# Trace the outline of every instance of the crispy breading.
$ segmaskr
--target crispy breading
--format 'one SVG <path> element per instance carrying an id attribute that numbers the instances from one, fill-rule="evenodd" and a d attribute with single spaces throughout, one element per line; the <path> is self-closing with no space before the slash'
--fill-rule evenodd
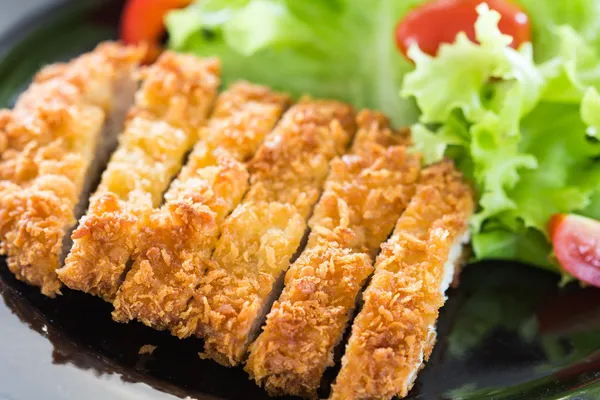
<path id="1" fill-rule="evenodd" d="M 263 308 L 276 279 L 289 265 L 290 257 L 298 248 L 306 228 L 306 222 L 292 205 L 279 203 L 250 202 L 240 205 L 226 222 L 208 270 L 201 280 L 199 288 L 183 319 L 184 323 L 176 328 L 175 333 L 184 337 L 195 332 L 197 336 L 205 338 L 205 355 L 214 359 L 224 365 L 235 365 L 243 358 L 247 346 L 248 336 Z M 195 303 L 200 301 L 205 302 L 203 307 Z"/>
<path id="2" fill-rule="evenodd" d="M 217 153 L 226 153 L 238 160 L 245 162 L 253 157 L 284 111 L 291 104 L 291 98 L 287 95 L 272 91 L 266 87 L 249 83 L 244 81 L 234 83 L 218 97 L 216 106 L 211 117 L 210 126 L 205 129 L 204 139 L 212 149 L 216 149 Z"/>
<path id="3" fill-rule="evenodd" d="M 306 397 L 315 397 L 325 367 L 333 365 L 332 351 L 349 319 L 355 304 L 355 297 L 372 271 L 372 262 L 369 256 L 363 253 L 355 253 L 334 243 L 322 243 L 304 251 L 287 272 L 285 278 L 285 290 L 268 315 L 266 325 L 260 336 L 251 346 L 251 351 L 245 368 L 254 380 L 261 385 L 272 395 L 280 395 L 289 394 Z"/>
<path id="4" fill-rule="evenodd" d="M 391 232 L 398 218 L 414 193 L 420 167 L 420 156 L 408 154 L 404 145 L 411 140 L 406 132 L 391 132 L 388 120 L 379 113 L 363 110 L 357 119 L 359 129 L 350 153 L 332 161 L 330 173 L 325 184 L 325 190 L 310 221 L 311 232 L 306 249 L 286 274 L 284 291 L 271 310 L 262 333 L 252 346 L 246 369 L 254 379 L 272 394 L 289 394 L 311 397 L 315 396 L 325 369 L 333 363 L 332 357 L 333 349 L 341 338 L 353 311 L 356 297 L 373 269 L 372 260 L 381 244 Z"/>
<path id="5" fill-rule="evenodd" d="M 194 137 L 198 137 L 198 130 L 202 128 L 207 118 L 207 112 L 211 107 L 219 85 L 221 68 L 219 59 L 213 58 L 202 59 L 194 56 L 167 51 L 160 56 L 156 63 L 140 71 L 140 78 L 144 82 L 142 90 L 138 91 L 136 95 L 135 105 L 131 113 L 136 116 L 140 116 L 150 119 L 162 120 L 174 127 L 194 132 Z"/>
<path id="6" fill-rule="evenodd" d="M 354 114 L 350 106 L 334 101 L 304 99 L 286 114 L 277 128 L 277 134 L 271 136 L 259 150 L 256 156 L 249 164 L 251 175 L 251 187 L 247 197 L 247 201 L 279 202 L 294 205 L 304 218 L 308 218 L 322 191 L 321 185 L 328 173 L 330 159 L 345 152 L 350 136 L 350 132 L 354 132 Z"/>
<path id="7" fill-rule="evenodd" d="M 122 322 L 136 318 L 147 325 L 160 329 L 171 328 L 179 319 L 201 278 L 219 237 L 225 217 L 239 204 L 248 187 L 249 175 L 243 161 L 252 156 L 265 137 L 273 128 L 289 102 L 289 97 L 271 91 L 264 87 L 241 82 L 234 85 L 219 97 L 214 113 L 202 135 L 205 141 L 200 141 L 191 154 L 187 163 L 165 197 L 166 203 L 163 208 L 152 213 L 142 229 L 134 256 L 135 261 L 115 299 L 113 318 Z M 173 207 L 178 204 L 186 204 L 190 207 L 200 207 L 212 217 L 198 222 L 211 227 L 204 229 L 187 230 L 172 221 Z"/>
<path id="8" fill-rule="evenodd" d="M 374 276 L 363 296 L 364 305 L 353 324 L 352 331 L 342 362 L 342 367 L 332 390 L 332 399 L 390 399 L 395 396 L 405 397 L 413 384 L 416 374 L 430 355 L 435 339 L 435 324 L 439 309 L 445 301 L 445 265 L 449 260 L 452 250 L 461 245 L 468 227 L 468 220 L 474 208 L 473 193 L 451 162 L 443 162 L 427 168 L 422 172 L 416 195 L 398 221 L 391 238 L 384 244 L 376 262 Z"/>
<path id="9" fill-rule="evenodd" d="M 220 64 L 216 59 L 201 59 L 186 55 L 165 52 L 155 64 L 140 71 L 142 84 L 136 95 L 135 104 L 130 111 L 125 129 L 119 139 L 119 145 L 102 176 L 101 182 L 92 198 L 87 214 L 73 234 L 74 243 L 63 268 L 57 271 L 60 279 L 69 287 L 102 297 L 108 301 L 113 299 L 135 246 L 135 239 L 140 231 L 140 223 L 154 207 L 160 206 L 164 192 L 180 168 L 185 155 L 197 140 L 199 130 L 206 120 L 215 97 L 219 83 Z"/>
<path id="10" fill-rule="evenodd" d="M 120 288 L 113 303 L 114 307 L 113 317 L 116 321 L 123 322 L 136 318 L 143 323 L 156 329 L 168 329 L 184 310 L 202 274 L 205 260 L 209 260 L 220 233 L 220 227 L 225 217 L 241 199 L 248 186 L 248 175 L 244 165 L 230 157 L 224 157 L 213 164 L 198 170 L 196 176 L 174 184 L 179 190 L 171 190 L 164 206 L 153 212 L 144 224 L 137 240 L 132 267 Z"/>
<path id="11" fill-rule="evenodd" d="M 290 109 L 250 163 L 251 187 L 243 203 L 230 217 L 207 271 L 182 321 L 174 330 L 175 334 L 184 337 L 194 332 L 205 340 L 205 355 L 225 365 L 235 365 L 241 362 L 266 309 L 270 304 L 270 298 L 275 282 L 289 266 L 289 262 L 301 241 L 308 217 L 321 192 L 331 158 L 343 152 L 354 131 L 354 113 L 351 107 L 334 101 L 315 101 L 305 100 Z"/>
<path id="12" fill-rule="evenodd" d="M 64 88 L 65 83 L 73 87 L 90 103 L 100 107 L 107 112 L 111 111 L 119 102 L 119 98 L 114 93 L 121 88 L 114 86 L 123 84 L 125 80 L 129 80 L 131 74 L 144 56 L 145 49 L 137 47 L 124 46 L 113 42 L 105 42 L 98 45 L 93 51 L 86 53 L 67 63 L 58 63 L 45 66 L 34 78 L 34 82 L 30 88 L 40 85 L 53 84 L 57 83 Z M 27 90 L 18 100 L 15 109 L 19 108 L 25 102 L 37 103 L 40 99 L 39 94 L 31 90 Z"/>
<path id="13" fill-rule="evenodd" d="M 311 230 L 308 245 L 309 249 L 319 241 L 336 242 L 357 252 L 364 252 L 374 258 L 378 251 L 380 244 L 388 237 L 401 213 L 414 193 L 414 187 L 420 168 L 420 156 L 408 154 L 405 145 L 409 144 L 410 138 L 406 131 L 392 132 L 387 119 L 381 113 L 365 110 L 358 115 L 357 120 L 359 129 L 350 152 L 342 157 L 334 159 L 331 164 L 331 172 L 326 182 L 324 193 L 316 207 L 309 223 Z"/>
<path id="14" fill-rule="evenodd" d="M 35 77 L 34 82 L 19 98 L 13 111 L 0 111 L 0 231 L 2 242 L 1 252 L 8 255 L 8 266 L 18 279 L 40 287 L 43 294 L 53 297 L 60 292 L 61 284 L 55 273 L 61 261 L 63 239 L 76 221 L 76 210 L 79 198 L 87 189 L 86 177 L 95 157 L 96 149 L 103 145 L 103 125 L 119 103 L 118 94 L 123 84 L 128 80 L 143 54 L 143 50 L 106 42 L 93 51 L 65 64 L 56 64 L 45 68 Z"/>

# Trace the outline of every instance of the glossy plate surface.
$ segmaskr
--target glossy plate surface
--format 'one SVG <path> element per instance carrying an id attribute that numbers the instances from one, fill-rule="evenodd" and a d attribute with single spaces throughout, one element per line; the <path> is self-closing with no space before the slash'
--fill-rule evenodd
<path id="1" fill-rule="evenodd" d="M 438 331 L 439 340 L 428 365 L 421 374 L 409 399 L 600 399 L 600 290 L 578 288 L 575 284 L 559 290 L 557 277 L 546 272 L 510 263 L 490 262 L 467 267 L 462 275 L 460 288 L 451 290 L 439 322 Z M 66 289 L 64 295 L 54 300 L 41 296 L 38 291 L 15 280 L 1 260 L 0 268 L 0 400 L 61 399 L 166 399 L 179 398 L 268 400 L 267 395 L 250 381 L 241 368 L 229 369 L 198 357 L 203 343 L 194 339 L 181 341 L 163 332 L 154 331 L 137 323 L 119 324 L 110 319 L 111 306 L 96 298 Z M 9 106 L 41 65 L 67 59 L 92 48 L 100 41 L 114 38 L 121 4 L 115 1 L 71 1 L 42 12 L 23 23 L 0 40 L 0 107 Z M 329 385 L 337 370 L 327 370 L 320 395 L 326 398 Z M 152 354 L 138 355 L 140 347 L 147 344 L 158 346 Z"/>

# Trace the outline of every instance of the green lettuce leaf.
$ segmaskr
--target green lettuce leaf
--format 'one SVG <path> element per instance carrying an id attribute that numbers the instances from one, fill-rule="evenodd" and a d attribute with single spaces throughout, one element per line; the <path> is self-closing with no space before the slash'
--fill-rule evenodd
<path id="1" fill-rule="evenodd" d="M 518 51 L 509 47 L 510 40 L 498 30 L 499 14 L 483 5 L 477 8 L 480 15 L 475 27 L 478 44 L 469 41 L 464 34 L 459 34 L 454 43 L 442 46 L 436 57 L 425 55 L 415 46 L 408 51 L 416 66 L 416 70 L 406 75 L 401 95 L 414 97 L 422 113 L 418 124 L 413 126 L 415 147 L 422 151 L 427 162 L 435 162 L 445 156 L 453 158 L 462 169 L 469 164 L 468 175 L 473 178 L 479 197 L 479 210 L 472 220 L 473 247 L 477 259 L 499 258 L 516 260 L 556 270 L 548 241 L 547 224 L 553 214 L 577 212 L 591 214 L 596 213 L 598 208 L 596 199 L 600 190 L 600 145 L 594 137 L 600 124 L 600 97 L 594 87 L 597 82 L 594 67 L 600 64 L 600 59 L 593 48 L 571 28 L 553 26 L 547 31 L 559 42 L 553 47 L 558 53 L 541 64 L 535 63 L 530 46 L 524 45 Z"/>
<path id="2" fill-rule="evenodd" d="M 582 121 L 588 126 L 587 134 L 591 137 L 600 139 L 600 95 L 596 89 L 593 87 L 587 90 L 582 101 L 581 110 Z"/>
<path id="3" fill-rule="evenodd" d="M 171 48 L 204 56 L 217 56 L 222 60 L 224 84 L 240 79 L 266 84 L 297 96 L 305 94 L 348 101 L 356 106 L 379 109 L 390 115 L 396 124 L 413 125 L 414 150 L 422 152 L 428 163 L 450 157 L 477 189 L 478 210 L 471 222 L 476 259 L 507 258 L 558 270 L 553 260 L 547 233 L 547 221 L 556 212 L 577 213 L 600 219 L 600 184 L 598 134 L 600 122 L 600 3 L 596 0 L 514 0 L 527 10 L 533 27 L 533 44 L 524 44 L 517 51 L 509 46 L 511 39 L 498 30 L 498 14 L 482 6 L 476 26 L 477 45 L 460 33 L 454 43 L 442 46 L 436 57 L 430 57 L 413 46 L 409 52 L 416 65 L 405 60 L 395 47 L 393 34 L 396 23 L 409 11 L 427 0 L 199 0 L 187 8 L 169 13 L 167 20 Z"/>
<path id="4" fill-rule="evenodd" d="M 551 247 L 544 235 L 540 232 L 534 229 L 526 229 L 522 226 L 515 229 L 508 228 L 499 224 L 493 228 L 489 227 L 483 231 L 477 234 L 473 237 L 472 244 L 474 251 L 480 259 L 503 259 L 516 260 L 527 264 L 536 265 L 540 267 L 555 271 L 556 267 L 550 257 Z"/>
<path id="5" fill-rule="evenodd" d="M 581 113 L 583 122 L 588 126 L 586 132 L 588 136 L 588 142 L 597 143 L 600 141 L 600 95 L 596 88 L 591 88 L 586 91 L 581 106 Z M 587 207 L 580 213 L 588 217 L 600 220 L 600 185 L 597 185 L 594 193 L 590 197 Z M 600 164 L 600 157 L 596 157 L 595 161 Z"/>
<path id="6" fill-rule="evenodd" d="M 517 206 L 503 217 L 523 221 L 526 227 L 533 228 L 545 233 L 548 222 L 553 214 L 568 213 L 586 208 L 590 203 L 591 197 L 600 185 L 600 163 L 594 159 L 600 155 L 600 144 L 589 140 L 586 133 L 587 128 L 581 118 L 578 106 L 550 103 L 540 103 L 533 112 L 526 116 L 521 122 L 522 136 L 520 147 L 522 152 L 533 155 L 539 163 L 537 169 L 521 171 L 519 182 L 508 194 Z"/>
<path id="7" fill-rule="evenodd" d="M 541 100 L 555 102 L 579 104 L 588 87 L 600 87 L 600 66 L 596 49 L 584 41 L 582 37 L 569 26 L 560 26 L 552 29 L 556 46 L 556 57 L 548 61 L 541 68 L 549 82 Z"/>
<path id="8" fill-rule="evenodd" d="M 588 206 L 582 211 L 582 215 L 599 220 L 600 220 L 600 190 L 597 190 L 594 194 L 590 199 L 590 202 Z"/>
<path id="9" fill-rule="evenodd" d="M 535 57 L 538 62 L 544 62 L 554 58 L 563 51 L 559 48 L 565 43 L 556 40 L 556 28 L 561 27 L 561 29 L 568 27 L 584 42 L 593 49 L 600 49 L 600 3 L 596 0 L 552 0 L 548 1 L 532 0 L 517 0 L 529 16 L 533 26 L 533 38 Z"/>
<path id="10" fill-rule="evenodd" d="M 444 124 L 457 111 L 464 115 L 462 131 L 468 133 L 459 144 L 457 140 L 446 140 L 437 144 L 434 158 L 430 152 L 424 152 L 426 163 L 437 162 L 444 154 L 442 144 L 464 146 L 473 162 L 475 179 L 481 196 L 480 201 L 481 210 L 473 223 L 476 232 L 488 217 L 517 207 L 507 193 L 517 183 L 520 169 L 530 169 L 538 167 L 536 159 L 519 151 L 520 133 L 518 127 L 520 118 L 536 104 L 543 90 L 544 78 L 534 64 L 530 46 L 525 46 L 518 51 L 509 47 L 512 38 L 500 33 L 497 27 L 500 16 L 497 12 L 491 12 L 485 6 L 479 8 L 481 15 L 476 24 L 475 31 L 479 44 L 472 43 L 464 34 L 460 34 L 452 45 L 443 45 L 436 57 L 427 56 L 416 46 L 410 47 L 409 56 L 415 61 L 416 69 L 405 77 L 402 96 L 414 96 L 422 113 L 420 120 L 422 124 L 440 124 L 441 137 L 453 137 L 447 133 L 461 131 Z M 428 148 L 434 135 L 429 133 L 428 143 L 421 143 L 422 135 L 414 138 L 418 148 Z M 417 124 L 412 131 L 421 132 L 425 128 Z"/>
<path id="11" fill-rule="evenodd" d="M 389 114 L 397 124 L 409 124 L 415 121 L 418 114 L 412 101 L 401 99 L 397 94 L 404 74 L 413 68 L 396 48 L 393 35 L 395 24 L 408 10 L 425 0 L 375 0 L 367 2 L 351 0 L 201 0 L 185 9 L 171 12 L 166 20 L 170 37 L 170 47 L 178 51 L 191 52 L 201 56 L 214 55 L 221 58 L 225 85 L 239 78 L 265 84 L 300 96 L 306 93 L 316 97 L 334 98 L 350 102 L 356 106 L 380 109 Z"/>

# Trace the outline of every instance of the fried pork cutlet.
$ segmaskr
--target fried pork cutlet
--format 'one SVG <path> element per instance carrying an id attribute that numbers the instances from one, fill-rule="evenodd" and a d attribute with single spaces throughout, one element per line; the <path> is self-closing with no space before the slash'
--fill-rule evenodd
<path id="1" fill-rule="evenodd" d="M 358 117 L 358 133 L 350 153 L 332 161 L 330 174 L 325 185 L 325 190 L 310 221 L 311 232 L 307 247 L 286 274 L 284 291 L 269 313 L 263 332 L 252 345 L 246 369 L 254 379 L 272 394 L 289 394 L 311 397 L 315 396 L 325 369 L 333 364 L 333 349 L 341 339 L 354 308 L 356 297 L 373 269 L 372 261 L 380 245 L 388 237 L 400 215 L 413 195 L 420 168 L 420 157 L 408 154 L 405 146 L 410 141 L 407 133 L 393 133 L 386 118 L 378 113 L 363 110 Z"/>
<path id="2" fill-rule="evenodd" d="M 137 93 L 134 107 L 130 110 L 125 129 L 119 140 L 119 145 L 102 176 L 101 183 L 92 198 L 87 214 L 73 234 L 74 244 L 65 262 L 65 266 L 57 271 L 60 279 L 69 287 L 102 297 L 109 302 L 113 299 L 134 248 L 141 222 L 150 211 L 161 204 L 163 193 L 180 168 L 185 155 L 197 140 L 199 131 L 207 119 L 219 85 L 220 63 L 215 59 L 201 59 L 191 56 L 166 52 L 159 59 L 157 63 L 141 71 L 142 86 Z"/>
<path id="3" fill-rule="evenodd" d="M 41 288 L 43 294 L 52 297 L 60 293 L 61 284 L 56 275 L 70 232 L 86 203 L 91 187 L 114 145 L 124 114 L 123 109 L 132 101 L 133 87 L 132 73 L 143 56 L 143 50 L 106 42 L 94 50 L 66 64 L 57 64 L 46 67 L 36 76 L 33 83 L 19 98 L 13 110 L 0 112 L 0 237 L 2 241 L 1 253 L 8 255 L 8 266 L 18 279 Z"/>
<path id="4" fill-rule="evenodd" d="M 307 220 L 321 193 L 323 183 L 328 173 L 329 160 L 345 151 L 347 144 L 354 132 L 354 113 L 351 107 L 337 102 L 305 100 L 291 108 L 250 164 L 251 187 L 243 202 L 227 220 L 213 256 L 181 323 L 173 331 L 182 338 L 194 333 L 205 340 L 205 355 L 228 367 L 243 361 L 247 347 L 255 337 L 264 317 L 279 289 L 276 283 L 286 270 L 304 235 Z"/>
<path id="5" fill-rule="evenodd" d="M 398 221 L 392 237 L 384 244 L 376 262 L 374 276 L 363 296 L 364 305 L 353 324 L 352 331 L 342 362 L 342 368 L 332 389 L 332 399 L 390 399 L 395 396 L 406 397 L 424 363 L 428 359 L 435 341 L 435 326 L 439 309 L 445 301 L 445 292 L 451 282 L 455 265 L 460 262 L 463 245 L 467 242 L 468 222 L 474 206 L 472 193 L 451 162 L 443 162 L 422 170 L 416 194 Z"/>
<path id="6" fill-rule="evenodd" d="M 113 319 L 123 322 L 136 318 L 147 325 L 159 329 L 171 328 L 180 317 L 191 297 L 219 238 L 223 222 L 228 214 L 238 205 L 248 188 L 249 175 L 244 162 L 253 155 L 268 133 L 272 130 L 290 101 L 288 97 L 271 91 L 264 87 L 239 82 L 219 97 L 212 117 L 202 135 L 205 140 L 198 143 L 184 168 L 165 196 L 166 202 L 164 206 L 150 215 L 137 240 L 133 266 L 120 289 L 114 302 Z"/>
<path id="7" fill-rule="evenodd" d="M 364 109 L 357 117 L 358 131 L 350 152 L 342 157 L 334 159 L 331 164 L 331 172 L 326 182 L 324 194 L 317 205 L 309 223 L 311 231 L 307 248 L 315 247 L 318 242 L 330 243 L 335 242 L 356 252 L 364 252 L 374 259 L 382 242 L 388 238 L 398 218 L 414 193 L 414 187 L 420 168 L 419 156 L 407 154 L 406 146 L 410 144 L 410 134 L 406 131 L 392 132 L 388 119 L 380 113 Z"/>

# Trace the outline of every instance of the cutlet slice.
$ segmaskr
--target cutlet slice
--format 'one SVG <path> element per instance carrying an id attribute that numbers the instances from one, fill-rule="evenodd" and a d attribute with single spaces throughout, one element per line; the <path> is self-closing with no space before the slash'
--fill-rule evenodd
<path id="1" fill-rule="evenodd" d="M 350 153 L 332 161 L 330 174 L 325 185 L 325 190 L 310 221 L 311 232 L 306 249 L 290 268 L 285 277 L 285 288 L 269 314 L 263 332 L 251 346 L 246 371 L 272 395 L 289 394 L 315 398 L 324 370 L 333 364 L 333 350 L 341 339 L 354 309 L 356 297 L 373 270 L 372 261 L 380 245 L 388 237 L 400 215 L 414 194 L 420 168 L 420 156 L 408 154 L 405 146 L 410 140 L 407 132 L 392 132 L 387 119 L 377 112 L 362 111 L 357 120 L 359 129 Z"/>
<path id="2" fill-rule="evenodd" d="M 151 214 L 140 233 L 134 255 L 134 263 L 115 299 L 113 317 L 117 321 L 124 322 L 136 318 L 147 325 L 159 329 L 171 328 L 178 319 L 188 303 L 218 240 L 225 217 L 238 205 L 248 188 L 249 175 L 244 162 L 253 155 L 268 133 L 272 130 L 290 101 L 288 97 L 271 91 L 265 87 L 243 83 L 237 83 L 219 97 L 212 117 L 202 135 L 205 140 L 198 143 L 185 166 L 165 197 L 165 205 Z"/>
<path id="3" fill-rule="evenodd" d="M 410 143 L 410 133 L 406 130 L 392 131 L 388 119 L 379 112 L 364 110 L 357 117 L 358 131 L 350 152 L 342 157 L 334 159 L 331 164 L 331 172 L 326 182 L 324 194 L 317 205 L 309 223 L 311 230 L 307 248 L 313 247 L 320 242 L 337 243 L 356 252 L 363 252 L 374 258 L 382 242 L 388 238 L 398 218 L 414 193 L 414 187 L 420 168 L 420 156 L 408 154 L 406 148 Z"/>
<path id="4" fill-rule="evenodd" d="M 429 167 L 422 171 L 416 194 L 398 221 L 392 237 L 384 244 L 376 262 L 374 277 L 363 295 L 364 305 L 354 321 L 351 336 L 347 345 L 340 372 L 332 389 L 332 399 L 390 399 L 395 396 L 406 397 L 424 363 L 428 359 L 435 341 L 435 326 L 439 308 L 444 304 L 446 291 L 452 279 L 455 266 L 460 262 L 464 245 L 468 239 L 468 220 L 473 211 L 473 193 L 451 162 L 443 162 Z"/>
<path id="5" fill-rule="evenodd" d="M 20 96 L 13 110 L 0 112 L 0 237 L 2 241 L 1 253 L 8 255 L 8 266 L 18 279 L 41 288 L 43 294 L 52 297 L 60 293 L 61 284 L 56 274 L 69 243 L 70 231 L 87 203 L 90 190 L 114 145 L 123 120 L 124 110 L 132 101 L 134 88 L 132 74 L 143 55 L 143 50 L 110 43 L 106 43 L 68 63 L 51 65 L 39 72 L 31 86 Z"/>
<path id="6" fill-rule="evenodd" d="M 329 162 L 332 158 L 345 152 L 349 141 L 355 132 L 354 111 L 350 106 L 335 101 L 303 99 L 288 111 L 275 131 L 261 148 L 250 164 L 251 186 L 245 202 L 278 202 L 294 205 L 303 218 L 308 219 L 314 206 L 322 192 L 322 185 L 329 171 Z"/>
<path id="7" fill-rule="evenodd" d="M 184 337 L 194 334 L 205 339 L 205 355 L 226 366 L 236 365 L 243 359 L 248 345 L 256 335 L 255 331 L 259 329 L 264 315 L 272 302 L 270 296 L 281 273 L 287 269 L 291 258 L 300 244 L 306 228 L 306 221 L 293 205 L 279 202 L 264 202 L 245 202 L 236 208 L 233 213 L 227 220 L 211 261 L 207 263 L 207 272 L 203 275 L 198 289 L 191 304 L 183 315 L 182 321 L 173 331 L 177 336 Z"/>
<path id="8" fill-rule="evenodd" d="M 102 297 L 108 301 L 112 300 L 119 286 L 128 261 L 134 249 L 136 238 L 140 230 L 140 221 L 155 207 L 161 205 L 163 193 L 180 168 L 185 155 L 197 140 L 199 130 L 206 120 L 215 97 L 219 82 L 220 65 L 216 59 L 201 59 L 191 56 L 166 52 L 159 59 L 157 63 L 141 71 L 142 86 L 136 94 L 135 103 L 129 113 L 125 129 L 119 140 L 119 145 L 102 176 L 100 184 L 92 198 L 87 214 L 73 234 L 74 243 L 63 268 L 57 271 L 59 277 L 68 287 Z"/>
<path id="9" fill-rule="evenodd" d="M 290 109 L 250 164 L 251 187 L 243 202 L 227 220 L 216 249 L 191 303 L 174 333 L 183 338 L 193 333 L 205 340 L 205 355 L 228 367 L 243 361 L 247 347 L 256 336 L 266 312 L 279 292 L 278 281 L 287 268 L 301 241 L 306 228 L 306 221 L 321 193 L 323 183 L 328 173 L 330 159 L 345 151 L 347 144 L 354 132 L 354 113 L 351 107 L 337 102 L 305 100 Z"/>
<path id="10" fill-rule="evenodd" d="M 315 398 L 325 368 L 333 364 L 332 351 L 339 340 L 355 305 L 355 298 L 373 269 L 371 257 L 364 253 L 353 253 L 351 249 L 342 247 L 337 242 L 320 244 L 305 250 L 286 273 L 284 291 L 268 314 L 265 327 L 255 342 L 250 345 L 250 352 L 245 369 L 258 384 L 264 387 L 270 395 L 275 396 L 287 394 Z"/>

